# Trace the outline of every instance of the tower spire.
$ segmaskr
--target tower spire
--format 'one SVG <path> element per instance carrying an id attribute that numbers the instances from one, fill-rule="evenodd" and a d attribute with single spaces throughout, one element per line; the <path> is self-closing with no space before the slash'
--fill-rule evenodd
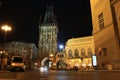
<path id="1" fill-rule="evenodd" d="M 48 5 L 47 8 L 46 15 L 45 13 L 44 23 L 55 23 L 56 22 L 55 19 L 53 11 L 53 6 L 52 5 Z"/>

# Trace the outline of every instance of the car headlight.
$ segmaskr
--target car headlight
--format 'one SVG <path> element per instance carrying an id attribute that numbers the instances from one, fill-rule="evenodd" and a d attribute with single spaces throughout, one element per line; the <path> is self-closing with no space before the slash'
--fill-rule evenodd
<path id="1" fill-rule="evenodd" d="M 16 64 L 13 63 L 10 65 L 14 66 Z"/>

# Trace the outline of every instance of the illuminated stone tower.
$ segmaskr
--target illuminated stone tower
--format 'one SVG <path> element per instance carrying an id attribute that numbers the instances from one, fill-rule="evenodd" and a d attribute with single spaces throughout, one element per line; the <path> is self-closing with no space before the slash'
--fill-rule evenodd
<path id="1" fill-rule="evenodd" d="M 53 7 L 49 6 L 48 5 L 46 12 L 43 23 L 40 22 L 39 27 L 39 39 L 38 48 L 39 52 L 38 50 L 39 54 L 39 58 L 42 59 L 46 57 L 49 57 L 50 53 L 51 55 L 52 53 L 54 58 L 56 51 L 57 53 L 57 41 L 58 29 L 57 25 L 53 11 Z"/>

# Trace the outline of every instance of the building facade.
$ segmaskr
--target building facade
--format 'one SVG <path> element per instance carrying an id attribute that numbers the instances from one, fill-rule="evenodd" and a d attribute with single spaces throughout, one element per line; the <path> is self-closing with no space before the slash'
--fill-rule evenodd
<path id="1" fill-rule="evenodd" d="M 75 38 L 69 39 L 66 43 L 65 48 L 66 58 L 65 62 L 67 63 L 67 68 L 74 68 L 76 66 L 80 69 L 85 70 L 89 68 L 92 68 L 92 55 L 95 54 L 94 37 L 92 36 L 86 36 L 88 37 Z"/>
<path id="2" fill-rule="evenodd" d="M 57 70 L 58 69 L 61 70 L 62 68 L 62 70 L 67 68 L 66 57 L 66 55 L 65 50 L 63 50 L 59 51 L 56 55 L 56 61 L 55 65 L 53 63 L 53 68 L 55 66 Z"/>
<path id="3" fill-rule="evenodd" d="M 53 7 L 49 6 L 48 5 L 46 12 L 43 23 L 40 22 L 39 27 L 39 39 L 38 46 L 38 50 L 40 61 L 40 65 L 41 64 L 41 60 L 42 62 L 43 58 L 48 57 L 49 59 L 49 55 L 52 54 L 53 54 L 53 56 L 54 58 L 57 51 L 57 41 L 58 29 L 57 24 L 55 18 L 55 16 L 53 12 Z M 43 64 L 42 66 L 44 66 Z"/>
<path id="4" fill-rule="evenodd" d="M 11 57 L 15 55 L 19 56 L 23 56 L 25 60 L 26 67 L 27 67 L 31 68 L 34 64 L 36 62 L 34 62 L 37 56 L 37 50 L 36 45 L 32 43 L 18 42 L 7 42 L 9 43 L 5 43 L 4 47 L 5 49 L 5 53 L 3 54 L 4 53 L 0 53 L 0 59 L 1 57 L 0 62 L 1 63 L 3 64 L 1 65 L 0 66 L 4 66 L 3 67 L 5 66 L 6 68 L 7 64 L 8 66 L 11 59 Z M 0 45 L 0 52 L 2 52 L 3 45 Z"/>
<path id="5" fill-rule="evenodd" d="M 98 68 L 101 69 L 115 70 L 120 69 L 120 0 L 90 0 L 91 8 L 92 17 L 93 29 L 93 33 L 95 44 L 95 52 L 97 56 Z"/>

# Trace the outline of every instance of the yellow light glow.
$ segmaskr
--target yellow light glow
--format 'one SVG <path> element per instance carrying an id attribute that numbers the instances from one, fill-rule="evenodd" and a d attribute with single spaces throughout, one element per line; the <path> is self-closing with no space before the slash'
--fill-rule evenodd
<path id="1" fill-rule="evenodd" d="M 50 57 L 53 57 L 53 54 L 50 54 Z"/>
<path id="2" fill-rule="evenodd" d="M 0 51 L 0 54 L 2 54 L 2 51 Z"/>
<path id="3" fill-rule="evenodd" d="M 86 67 L 86 64 L 84 63 L 81 65 L 84 67 Z"/>
<path id="4" fill-rule="evenodd" d="M 53 65 L 56 65 L 56 63 L 53 63 Z"/>
<path id="5" fill-rule="evenodd" d="M 91 62 L 89 65 L 88 63 L 88 66 L 92 66 Z"/>
<path id="6" fill-rule="evenodd" d="M 10 31 L 12 30 L 10 26 L 6 25 L 4 25 L 0 28 L 5 31 L 5 32 Z"/>
<path id="7" fill-rule="evenodd" d="M 38 65 L 38 63 L 34 63 L 34 65 Z"/>
<path id="8" fill-rule="evenodd" d="M 14 63 L 10 64 L 13 66 L 16 64 Z"/>

